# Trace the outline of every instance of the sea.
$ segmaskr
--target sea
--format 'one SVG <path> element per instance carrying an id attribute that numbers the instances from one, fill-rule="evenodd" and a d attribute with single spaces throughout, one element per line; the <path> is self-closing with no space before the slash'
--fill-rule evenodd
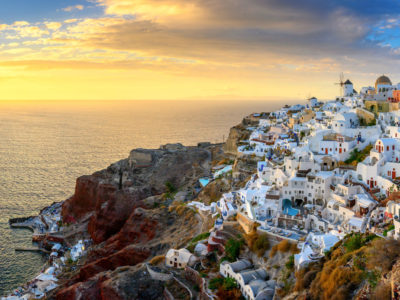
<path id="1" fill-rule="evenodd" d="M 54 202 L 62 201 L 73 195 L 76 178 L 105 168 L 114 162 L 127 157 L 130 151 L 135 148 L 157 148 L 162 144 L 179 142 L 185 145 L 195 145 L 199 142 L 208 141 L 214 143 L 224 141 L 228 136 L 230 127 L 239 123 L 243 117 L 251 113 L 276 110 L 286 104 L 295 104 L 295 101 L 181 101 L 0 101 L 0 297 L 35 277 L 47 259 L 40 254 L 15 252 L 15 247 L 31 247 L 31 231 L 22 229 L 10 229 L 8 222 L 10 218 L 37 215 L 42 208 Z"/>

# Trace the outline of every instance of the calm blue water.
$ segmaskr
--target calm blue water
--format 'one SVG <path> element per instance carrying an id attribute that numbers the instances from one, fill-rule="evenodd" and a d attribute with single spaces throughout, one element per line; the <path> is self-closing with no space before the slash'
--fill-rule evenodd
<path id="1" fill-rule="evenodd" d="M 75 178 L 106 167 L 113 162 L 126 157 L 131 149 L 139 147 L 157 148 L 162 144 L 173 142 L 180 142 L 186 145 L 194 145 L 201 141 L 221 142 L 228 135 L 230 127 L 240 122 L 243 117 L 253 112 L 269 111 L 284 106 L 284 102 L 272 102 L 182 101 L 140 101 L 72 102 L 0 102 L 0 295 L 33 278 L 46 260 L 41 255 L 30 253 L 15 253 L 14 248 L 18 246 L 30 246 L 31 232 L 24 230 L 10 230 L 8 224 L 8 218 L 27 216 L 38 213 L 40 209 L 56 201 L 64 200 L 74 192 Z"/>

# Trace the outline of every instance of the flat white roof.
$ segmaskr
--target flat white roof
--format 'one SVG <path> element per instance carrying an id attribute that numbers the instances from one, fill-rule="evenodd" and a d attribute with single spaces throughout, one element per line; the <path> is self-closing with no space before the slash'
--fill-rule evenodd
<path id="1" fill-rule="evenodd" d="M 352 226 L 360 228 L 362 227 L 363 219 L 361 218 L 355 217 L 351 217 L 349 221 L 349 225 Z"/>

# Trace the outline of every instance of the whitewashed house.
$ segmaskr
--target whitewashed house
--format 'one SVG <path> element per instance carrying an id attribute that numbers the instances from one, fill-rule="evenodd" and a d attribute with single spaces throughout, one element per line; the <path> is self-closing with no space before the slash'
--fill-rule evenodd
<path id="1" fill-rule="evenodd" d="M 170 249 L 167 253 L 165 257 L 165 262 L 166 266 L 183 269 L 187 266 L 193 266 L 198 260 L 198 258 L 191 253 L 186 249 L 183 248 L 178 250 L 172 249 Z"/>

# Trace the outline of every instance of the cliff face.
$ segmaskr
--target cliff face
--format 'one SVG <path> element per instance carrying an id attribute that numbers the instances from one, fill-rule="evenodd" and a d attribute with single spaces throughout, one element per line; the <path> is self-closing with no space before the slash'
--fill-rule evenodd
<path id="1" fill-rule="evenodd" d="M 157 300 L 163 298 L 163 291 L 164 289 L 163 282 L 151 280 L 150 276 L 145 270 L 145 268 L 127 267 L 121 267 L 114 271 L 103 272 L 97 275 L 85 282 L 79 282 L 63 290 L 57 295 L 57 299 L 65 300 L 76 299 L 106 299 L 121 300 L 136 299 Z"/>
<path id="2" fill-rule="evenodd" d="M 207 148 L 189 147 L 184 147 L 180 145 L 168 145 L 161 149 L 153 150 L 138 149 L 131 152 L 129 158 L 112 165 L 107 169 L 88 176 L 78 178 L 74 196 L 64 202 L 62 212 L 63 220 L 68 223 L 79 221 L 91 215 L 88 230 L 95 243 L 100 243 L 117 234 L 136 207 L 145 207 L 143 199 L 166 192 L 166 182 L 177 188 L 192 187 L 200 177 L 209 175 L 211 154 Z"/>
<path id="3" fill-rule="evenodd" d="M 90 218 L 88 225 L 88 232 L 97 246 L 89 253 L 85 263 L 80 269 L 78 274 L 71 279 L 57 292 L 56 299 L 134 299 L 125 295 L 126 290 L 116 288 L 122 281 L 116 280 L 117 268 L 126 267 L 131 277 L 134 266 L 156 255 L 163 254 L 171 247 L 180 248 L 201 231 L 201 225 L 190 208 L 180 204 L 164 205 L 165 200 L 161 194 L 165 192 L 172 193 L 171 189 L 175 188 L 191 196 L 191 190 L 200 177 L 209 175 L 211 166 L 210 147 L 184 147 L 180 145 L 168 145 L 156 150 L 148 150 L 140 149 L 132 151 L 128 159 L 122 160 L 106 169 L 89 176 L 81 176 L 77 181 L 75 194 L 63 204 L 62 215 L 64 222 L 81 223 Z M 138 292 L 139 287 L 133 293 Z"/>
<path id="4" fill-rule="evenodd" d="M 254 126 L 258 125 L 259 121 L 259 118 L 255 118 L 251 114 L 243 119 L 241 123 L 235 126 L 230 129 L 229 135 L 224 145 L 223 149 L 226 154 L 235 155 L 233 156 L 237 155 L 237 149 L 240 142 L 241 141 L 246 140 L 248 139 L 250 135 L 250 131 L 245 128 L 248 126 Z"/>
<path id="5" fill-rule="evenodd" d="M 242 140 L 244 140 L 248 139 L 249 135 L 249 131 L 245 130 L 243 126 L 240 124 L 230 129 L 229 135 L 225 143 L 223 148 L 225 153 L 233 155 L 236 155 L 239 142 Z"/>

